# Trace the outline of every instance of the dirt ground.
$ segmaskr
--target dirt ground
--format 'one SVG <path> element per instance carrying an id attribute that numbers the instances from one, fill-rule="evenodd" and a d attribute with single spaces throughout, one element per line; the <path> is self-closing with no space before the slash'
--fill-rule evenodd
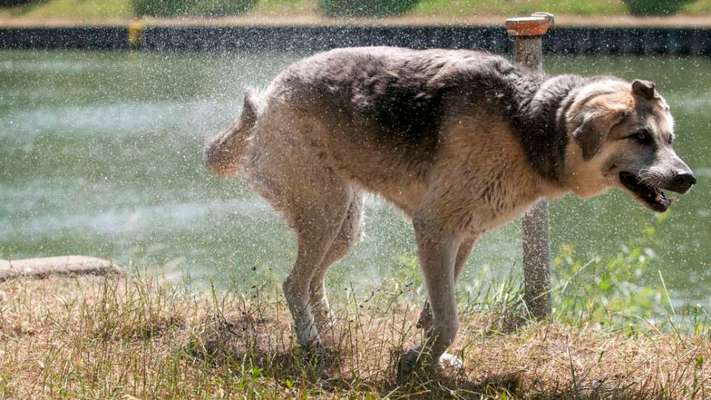
<path id="1" fill-rule="evenodd" d="M 464 369 L 432 377 L 414 374 L 404 382 L 394 380 L 394 366 L 399 354 L 420 339 L 415 324 L 418 307 L 402 302 L 398 293 L 383 294 L 359 304 L 335 304 L 337 320 L 334 330 L 323 337 L 331 350 L 329 357 L 317 365 L 295 345 L 287 309 L 278 294 L 214 293 L 201 294 L 151 278 L 53 277 L 45 280 L 23 279 L 0 282 L 0 399 L 109 398 L 138 399 L 185 398 L 351 398 L 560 399 L 711 399 L 711 343 L 705 334 L 687 336 L 674 332 L 650 332 L 625 333 L 598 326 L 570 326 L 555 322 L 530 323 L 515 329 L 502 329 L 501 316 L 479 312 L 463 313 L 460 333 L 451 350 L 464 360 Z"/>

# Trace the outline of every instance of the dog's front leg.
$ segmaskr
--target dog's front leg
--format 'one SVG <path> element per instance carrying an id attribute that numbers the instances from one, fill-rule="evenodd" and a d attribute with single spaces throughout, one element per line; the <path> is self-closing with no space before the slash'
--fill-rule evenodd
<path id="1" fill-rule="evenodd" d="M 403 360 L 405 364 L 416 364 L 420 361 L 425 360 L 431 363 L 432 368 L 437 368 L 442 355 L 453 341 L 458 329 L 458 321 L 455 294 L 455 260 L 462 241 L 462 236 L 444 229 L 436 220 L 425 217 L 415 217 L 413 220 L 418 248 L 418 254 L 428 294 L 428 300 L 431 307 L 433 318 L 432 324 L 426 333 L 426 341 L 419 349 L 409 353 Z M 401 365 L 401 374 L 403 369 L 408 369 L 408 365 Z"/>
<path id="2" fill-rule="evenodd" d="M 456 283 L 471 253 L 478 238 L 478 235 L 471 235 L 464 239 L 463 239 L 459 247 L 454 267 L 454 279 Z M 416 326 L 427 331 L 432 327 L 432 312 L 428 301 L 425 301 Z"/>

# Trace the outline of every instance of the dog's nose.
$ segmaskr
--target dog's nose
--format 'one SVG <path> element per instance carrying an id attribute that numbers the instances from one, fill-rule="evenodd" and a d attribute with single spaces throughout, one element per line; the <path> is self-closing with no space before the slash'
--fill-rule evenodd
<path id="1" fill-rule="evenodd" d="M 673 180 L 671 190 L 681 193 L 685 193 L 690 189 L 692 185 L 696 184 L 696 179 L 692 172 L 682 172 L 677 174 Z"/>
<path id="2" fill-rule="evenodd" d="M 676 182 L 681 185 L 688 186 L 692 186 L 692 185 L 696 184 L 696 179 L 693 173 L 687 172 L 686 173 L 682 173 L 678 175 L 675 179 Z"/>

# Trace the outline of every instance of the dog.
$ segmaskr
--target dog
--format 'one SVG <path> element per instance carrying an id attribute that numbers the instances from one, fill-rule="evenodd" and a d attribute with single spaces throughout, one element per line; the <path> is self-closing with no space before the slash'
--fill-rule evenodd
<path id="1" fill-rule="evenodd" d="M 386 47 L 340 48 L 301 59 L 280 72 L 261 94 L 247 93 L 241 117 L 228 129 L 209 139 L 204 152 L 207 165 L 220 176 L 242 175 L 282 215 L 296 234 L 299 249 L 296 261 L 283 286 L 300 347 L 323 350 L 320 335 L 332 323 L 323 280 L 329 267 L 347 253 L 360 237 L 364 192 L 375 193 L 395 205 L 412 221 L 428 296 L 418 324 L 424 329 L 431 368 L 454 360 L 446 351 L 455 338 L 458 327 L 454 285 L 476 241 L 482 234 L 519 216 L 540 199 L 559 197 L 571 192 L 585 199 L 618 187 L 655 212 L 664 212 L 673 203 L 663 190 L 685 193 L 697 182 L 692 171 L 673 149 L 674 123 L 669 106 L 650 81 L 638 80 L 631 82 L 613 77 L 550 76 L 515 65 L 502 57 L 481 51 L 433 49 L 426 50 Z M 417 358 L 424 347 L 412 349 L 406 356 Z"/>

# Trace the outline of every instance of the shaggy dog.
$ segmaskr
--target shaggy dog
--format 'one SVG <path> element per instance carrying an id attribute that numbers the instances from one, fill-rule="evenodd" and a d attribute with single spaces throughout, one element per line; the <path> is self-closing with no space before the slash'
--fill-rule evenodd
<path id="1" fill-rule="evenodd" d="M 298 257 L 283 287 L 300 345 L 311 350 L 321 349 L 320 334 L 331 322 L 323 279 L 329 267 L 348 252 L 360 235 L 363 192 L 375 193 L 394 204 L 412 220 L 429 300 L 419 319 L 426 335 L 433 368 L 453 358 L 444 352 L 455 338 L 458 327 L 454 285 L 477 239 L 484 233 L 518 216 L 539 199 L 573 193 L 586 198 L 610 188 L 621 188 L 644 205 L 661 213 L 672 203 L 662 190 L 686 193 L 696 181 L 691 169 L 673 152 L 673 120 L 667 104 L 649 81 L 636 80 L 632 83 L 613 77 L 547 76 L 513 64 L 498 55 L 466 50 L 414 50 L 401 48 L 375 47 L 336 49 L 299 60 L 281 72 L 261 95 L 247 94 L 241 117 L 233 126 L 210 140 L 205 151 L 208 166 L 221 176 L 241 175 L 283 215 L 298 236 Z M 412 350 L 404 359 L 415 360 L 422 348 Z"/>

